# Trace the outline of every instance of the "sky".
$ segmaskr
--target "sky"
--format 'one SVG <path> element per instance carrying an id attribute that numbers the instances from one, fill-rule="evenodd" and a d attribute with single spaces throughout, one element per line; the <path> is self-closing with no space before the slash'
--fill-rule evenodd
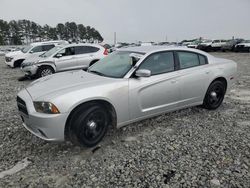
<path id="1" fill-rule="evenodd" d="M 146 42 L 153 41 L 157 42 L 164 41 L 180 41 L 184 39 L 189 39 L 201 37 L 213 39 L 227 39 L 233 36 L 250 39 L 250 0 L 0 0 L 0 19 L 8 21 L 22 19 L 29 19 L 41 25 L 47 24 L 54 27 L 58 23 L 64 23 L 68 21 L 73 21 L 79 24 L 89 25 L 96 28 L 101 34 L 105 40 L 105 42 L 112 43 L 114 39 L 114 32 L 116 32 L 118 42 L 133 42 L 142 41 Z"/>

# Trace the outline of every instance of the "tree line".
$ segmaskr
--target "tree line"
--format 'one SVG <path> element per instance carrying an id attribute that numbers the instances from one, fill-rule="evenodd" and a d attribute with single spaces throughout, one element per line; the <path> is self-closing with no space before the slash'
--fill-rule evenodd
<path id="1" fill-rule="evenodd" d="M 52 27 L 46 24 L 47 25 L 42 26 L 32 21 L 28 20 L 16 20 L 18 21 L 13 20 L 9 22 L 0 19 L 0 45 L 19 45 L 34 42 L 52 40 L 65 40 L 73 42 L 102 42 L 103 38 L 99 32 L 93 27 L 87 26 L 82 25 L 84 24 L 76 24 L 75 22 L 57 23 L 56 27 Z"/>

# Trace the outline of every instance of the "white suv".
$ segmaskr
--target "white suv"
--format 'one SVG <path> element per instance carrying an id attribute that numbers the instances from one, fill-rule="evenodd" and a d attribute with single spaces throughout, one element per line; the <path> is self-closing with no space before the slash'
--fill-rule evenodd
<path id="1" fill-rule="evenodd" d="M 19 67 L 24 60 L 29 57 L 34 56 L 38 56 L 51 49 L 58 45 L 63 44 L 68 44 L 68 42 L 66 41 L 48 41 L 46 42 L 40 42 L 32 43 L 28 46 L 24 47 L 22 50 L 10 52 L 5 55 L 5 63 L 12 68 Z"/>
<path id="2" fill-rule="evenodd" d="M 83 43 L 85 44 L 72 44 L 61 46 L 63 45 L 57 46 L 36 58 L 30 58 L 24 61 L 21 65 L 21 69 L 25 74 L 27 76 L 31 76 L 42 77 L 58 72 L 71 70 L 78 69 L 86 69 L 93 64 L 107 55 L 109 51 L 100 45 L 96 44 L 89 44 Z"/>
<path id="3" fill-rule="evenodd" d="M 201 50 L 208 51 L 216 51 L 221 50 L 221 47 L 226 44 L 227 40 L 205 40 L 205 41 L 200 43 L 197 48 Z"/>

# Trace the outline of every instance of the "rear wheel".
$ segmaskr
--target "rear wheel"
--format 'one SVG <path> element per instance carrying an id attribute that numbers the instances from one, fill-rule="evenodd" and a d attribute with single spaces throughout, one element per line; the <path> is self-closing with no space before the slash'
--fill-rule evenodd
<path id="1" fill-rule="evenodd" d="M 48 66 L 42 66 L 38 68 L 37 72 L 37 76 L 38 78 L 50 75 L 54 73 L 54 71 L 52 67 Z"/>
<path id="2" fill-rule="evenodd" d="M 110 120 L 108 112 L 103 107 L 103 106 L 93 103 L 94 104 L 86 104 L 81 106 L 74 112 L 73 113 L 69 122 L 69 136 L 70 140 L 74 143 L 79 143 L 87 147 L 92 147 L 99 143 L 105 135 L 107 131 Z"/>
<path id="3" fill-rule="evenodd" d="M 212 82 L 209 87 L 205 96 L 203 103 L 203 107 L 211 110 L 216 109 L 220 106 L 223 101 L 226 90 L 226 87 L 224 82 L 218 80 L 213 82 Z"/>

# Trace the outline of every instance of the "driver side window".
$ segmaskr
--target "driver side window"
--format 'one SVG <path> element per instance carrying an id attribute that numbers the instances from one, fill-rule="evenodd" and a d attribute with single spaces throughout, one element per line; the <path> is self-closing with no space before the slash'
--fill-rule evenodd
<path id="1" fill-rule="evenodd" d="M 43 50 L 42 46 L 37 46 L 33 48 L 33 50 L 32 48 L 30 52 L 35 53 L 40 52 L 44 51 Z"/>
<path id="2" fill-rule="evenodd" d="M 140 66 L 139 69 L 146 69 L 151 71 L 151 75 L 155 75 L 165 73 L 170 72 L 175 70 L 174 56 L 173 52 L 161 52 L 150 55 Z"/>
<path id="3" fill-rule="evenodd" d="M 58 54 L 62 54 L 60 55 L 65 56 L 75 55 L 75 48 L 73 47 L 67 47 L 69 48 L 65 48 L 58 52 Z"/>

